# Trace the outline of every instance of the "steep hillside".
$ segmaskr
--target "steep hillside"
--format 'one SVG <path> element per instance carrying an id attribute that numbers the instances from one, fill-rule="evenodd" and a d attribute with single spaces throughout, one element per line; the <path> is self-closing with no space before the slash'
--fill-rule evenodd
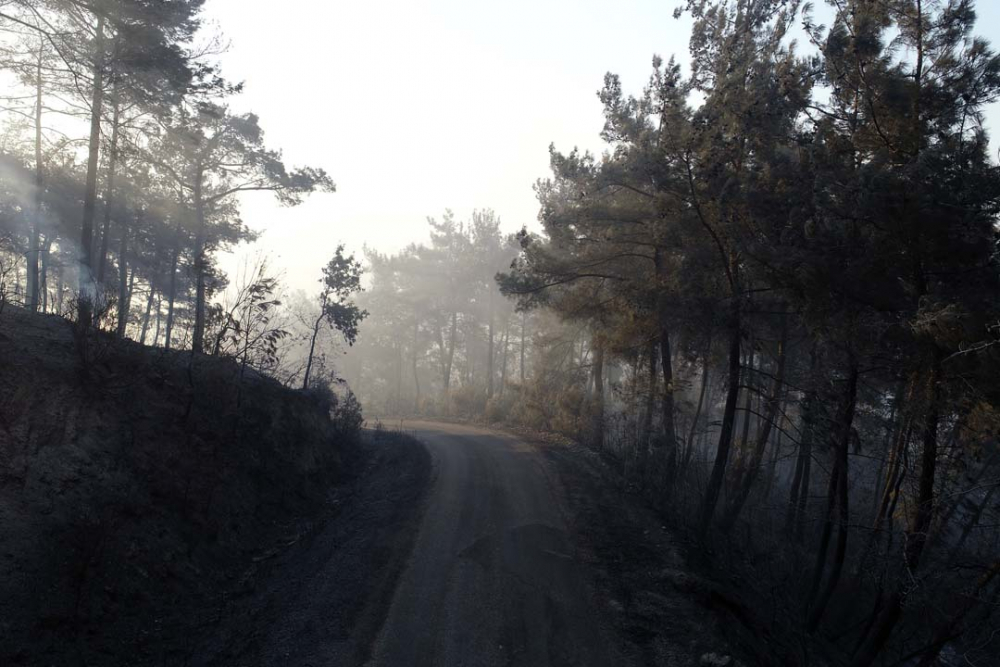
<path id="1" fill-rule="evenodd" d="M 346 472 L 357 447 L 356 437 L 337 428 L 323 398 L 291 391 L 270 380 L 248 373 L 241 386 L 237 365 L 225 360 L 201 359 L 191 368 L 188 354 L 154 350 L 96 334 L 81 342 L 70 324 L 56 317 L 36 316 L 8 307 L 0 321 L 0 664 L 169 664 L 212 635 L 259 562 L 304 536 Z"/>

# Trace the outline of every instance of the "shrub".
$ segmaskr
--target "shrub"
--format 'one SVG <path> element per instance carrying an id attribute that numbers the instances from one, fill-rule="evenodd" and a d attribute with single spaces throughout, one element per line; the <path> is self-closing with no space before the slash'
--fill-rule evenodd
<path id="1" fill-rule="evenodd" d="M 450 396 L 451 404 L 451 413 L 458 416 L 469 417 L 475 417 L 484 414 L 486 406 L 486 394 L 484 389 L 471 386 L 464 386 L 452 391 Z"/>
<path id="2" fill-rule="evenodd" d="M 364 421 L 361 404 L 353 393 L 349 390 L 344 394 L 339 396 L 334 394 L 334 403 L 331 410 L 331 416 L 337 433 L 349 439 L 356 438 L 360 433 Z"/>
<path id="3" fill-rule="evenodd" d="M 317 380 L 310 383 L 309 387 L 302 391 L 305 395 L 326 411 L 334 425 L 336 433 L 344 439 L 353 439 L 359 435 L 364 421 L 362 407 L 356 396 L 349 390 L 339 393 L 327 382 L 322 380 Z"/>
<path id="4" fill-rule="evenodd" d="M 505 422 L 509 421 L 513 413 L 517 397 L 515 391 L 508 390 L 489 399 L 486 404 L 485 411 L 486 419 L 490 422 Z"/>

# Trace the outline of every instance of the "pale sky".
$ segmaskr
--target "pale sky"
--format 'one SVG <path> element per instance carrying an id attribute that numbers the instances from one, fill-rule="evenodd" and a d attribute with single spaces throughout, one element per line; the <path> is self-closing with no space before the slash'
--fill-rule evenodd
<path id="1" fill-rule="evenodd" d="M 686 61 L 690 21 L 671 16 L 681 0 L 507 0 L 503 2 L 372 0 L 287 0 L 266 4 L 244 0 L 208 0 L 206 12 L 232 45 L 220 62 L 228 79 L 246 82 L 246 91 L 232 106 L 259 113 L 270 146 L 283 149 L 288 164 L 324 167 L 336 182 L 338 193 L 314 195 L 297 209 L 283 209 L 261 194 L 244 199 L 243 220 L 264 235 L 256 247 L 239 247 L 238 256 L 262 250 L 270 255 L 289 287 L 313 292 L 322 267 L 340 241 L 359 253 L 365 243 L 390 252 L 427 238 L 425 218 L 450 208 L 463 219 L 475 208 L 494 208 L 509 231 L 536 224 L 537 210 L 532 183 L 548 174 L 548 145 L 569 151 L 574 145 L 600 153 L 601 105 L 596 95 L 608 70 L 620 74 L 627 91 L 638 93 L 649 77 L 653 53 Z M 979 0 L 979 33 L 1000 48 L 1000 0 Z M 1000 113 L 993 112 L 989 126 L 1000 127 Z M 232 257 L 223 265 L 234 268 Z"/>

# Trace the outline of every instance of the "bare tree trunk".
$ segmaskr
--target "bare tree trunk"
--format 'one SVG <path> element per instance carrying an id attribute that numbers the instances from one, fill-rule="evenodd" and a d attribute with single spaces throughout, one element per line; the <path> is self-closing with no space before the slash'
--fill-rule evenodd
<path id="1" fill-rule="evenodd" d="M 457 334 L 457 311 L 452 313 L 447 354 L 447 359 L 443 373 L 443 384 L 445 396 L 449 394 L 456 342 Z"/>
<path id="2" fill-rule="evenodd" d="M 56 300 L 56 304 L 59 316 L 63 316 L 64 311 L 65 275 L 65 266 L 61 262 L 58 268 L 57 289 Z"/>
<path id="3" fill-rule="evenodd" d="M 127 294 L 127 309 L 130 313 L 133 299 L 137 274 L 134 264 L 129 274 Z"/>
<path id="4" fill-rule="evenodd" d="M 755 345 L 754 338 L 751 334 L 748 344 L 750 351 L 745 357 L 743 363 L 744 369 L 743 374 L 745 386 L 745 392 L 742 412 L 738 413 L 736 424 L 741 432 L 740 438 L 736 441 L 728 478 L 724 480 L 725 497 L 734 494 L 744 473 L 746 450 L 749 437 L 750 421 L 753 405 L 754 390 L 751 386 L 751 381 L 754 377 L 755 363 L 754 351 Z"/>
<path id="5" fill-rule="evenodd" d="M 418 354 L 419 332 L 419 321 L 415 315 L 414 320 L 413 339 L 412 362 L 412 371 L 415 389 L 414 408 L 414 413 L 419 415 L 420 409 L 420 384 L 418 370 Z"/>
<path id="6" fill-rule="evenodd" d="M 664 465 L 664 479 L 658 481 L 665 484 L 665 489 L 669 492 L 672 487 L 676 472 L 678 456 L 676 432 L 674 416 L 674 390 L 673 365 L 669 327 L 669 312 L 666 291 L 661 289 L 658 293 L 656 305 L 656 313 L 660 350 L 660 360 L 664 382 L 663 392 L 661 396 L 661 410 L 665 440 L 662 465 Z M 654 253 L 654 266 L 658 281 L 665 279 L 665 267 L 661 250 L 658 246 Z M 661 465 L 661 461 L 654 464 Z"/>
<path id="7" fill-rule="evenodd" d="M 500 397 L 502 398 L 504 394 L 507 379 L 508 361 L 509 336 L 510 332 L 510 318 L 508 318 L 505 329 L 502 345 L 502 362 L 500 384 Z"/>
<path id="8" fill-rule="evenodd" d="M 680 468 L 680 473 L 682 476 L 688 467 L 694 448 L 694 441 L 701 418 L 709 381 L 710 370 L 711 334 L 709 338 L 703 358 L 702 371 L 702 379 L 698 402 L 696 408 L 689 431 L 688 437 L 685 443 L 685 453 Z"/>
<path id="9" fill-rule="evenodd" d="M 492 398 L 494 394 L 495 356 L 495 344 L 493 293 L 492 289 L 489 290 L 489 314 L 488 337 L 487 370 L 487 399 Z"/>
<path id="10" fill-rule="evenodd" d="M 147 299 L 145 311 L 142 320 L 139 343 L 145 346 L 147 337 L 153 304 L 155 296 L 155 290 L 151 281 L 149 282 Z"/>
<path id="11" fill-rule="evenodd" d="M 117 84 L 112 91 L 112 98 L 113 112 L 111 142 L 109 147 L 107 171 L 107 179 L 104 200 L 104 211 L 101 241 L 98 261 L 97 278 L 98 285 L 104 282 L 109 242 L 109 233 L 111 224 L 118 151 L 120 115 L 120 104 L 118 96 Z"/>
<path id="12" fill-rule="evenodd" d="M 128 275 L 128 262 L 127 258 L 128 246 L 129 229 L 124 215 L 121 222 L 120 236 L 119 261 L 119 293 L 117 334 L 119 338 L 124 338 L 128 319 L 129 310 L 127 277 Z"/>
<path id="13" fill-rule="evenodd" d="M 520 384 L 523 386 L 525 382 L 525 359 L 526 337 L 526 329 L 527 325 L 526 316 L 526 311 L 522 313 L 521 337 L 520 348 Z"/>
<path id="14" fill-rule="evenodd" d="M 936 348 L 930 351 L 930 373 L 927 389 L 927 402 L 924 425 L 923 445 L 916 515 L 907 540 L 906 559 L 913 570 L 919 561 L 928 539 L 935 508 L 935 489 L 938 447 L 938 432 L 940 417 L 941 385 L 941 368 L 942 360 L 940 352 Z"/>
<path id="15" fill-rule="evenodd" d="M 594 356 L 592 370 L 592 376 L 594 388 L 594 410 L 593 421 L 594 443 L 599 449 L 603 449 L 604 441 L 605 412 L 604 397 L 604 363 L 605 355 L 603 342 L 595 339 L 593 345 Z"/>
<path id="16" fill-rule="evenodd" d="M 397 385 L 396 398 L 396 410 L 402 412 L 402 395 L 403 373 L 403 353 L 401 344 L 397 343 L 396 348 L 397 355 L 396 364 Z"/>
<path id="17" fill-rule="evenodd" d="M 439 371 L 442 382 L 442 394 L 444 391 L 444 376 L 447 363 L 446 356 L 446 347 L 444 338 L 443 327 L 439 319 L 434 319 L 434 330 L 436 338 L 436 342 L 438 347 L 439 367 Z"/>
<path id="18" fill-rule="evenodd" d="M 106 56 L 104 43 L 105 17 L 100 13 L 96 27 L 95 46 L 96 53 L 93 74 L 93 86 L 91 106 L 91 122 L 88 153 L 87 172 L 85 184 L 78 281 L 79 305 L 78 321 L 85 329 L 93 325 L 93 303 L 94 297 L 92 269 L 93 265 L 93 230 L 96 202 L 97 179 L 99 166 L 101 129 L 104 95 L 104 72 Z"/>
<path id="19" fill-rule="evenodd" d="M 639 449 L 638 456 L 639 474 L 644 480 L 648 473 L 649 451 L 656 397 L 658 374 L 658 351 L 657 346 L 654 342 L 649 344 L 648 357 L 648 371 L 646 399 L 638 445 Z"/>
<path id="20" fill-rule="evenodd" d="M 175 245 L 171 265 L 171 270 L 168 295 L 168 305 L 165 330 L 165 342 L 164 346 L 167 350 L 171 349 L 175 310 L 175 305 L 177 289 L 177 276 L 180 248 L 180 239 L 176 238 Z"/>
<path id="21" fill-rule="evenodd" d="M 309 351 L 303 381 L 303 390 L 308 389 L 315 348 L 319 332 L 325 313 L 327 305 L 327 296 L 324 291 L 321 298 L 320 314 L 313 324 Z"/>
<path id="22" fill-rule="evenodd" d="M 702 505 L 699 527 L 699 537 L 702 541 L 706 537 L 712 521 L 725 476 L 732 441 L 734 421 L 739 394 L 741 373 L 740 362 L 742 335 L 741 317 L 737 306 L 733 317 L 729 355 L 727 396 L 714 464 Z"/>
<path id="23" fill-rule="evenodd" d="M 45 240 L 41 256 L 41 266 L 39 284 L 40 282 L 41 308 L 42 312 L 48 312 L 49 307 L 48 281 L 50 258 L 53 238 L 52 234 L 47 234 Z"/>
<path id="24" fill-rule="evenodd" d="M 157 296 L 156 316 L 155 327 L 153 342 L 155 348 L 158 344 L 161 328 L 162 302 L 162 293 Z"/>
<path id="25" fill-rule="evenodd" d="M 204 171 L 199 167 L 196 171 L 194 187 L 194 194 L 196 213 L 196 228 L 194 248 L 194 269 L 196 281 L 195 308 L 195 317 L 191 348 L 193 353 L 197 354 L 203 351 L 206 313 L 206 275 L 207 269 L 206 246 L 206 216 L 203 192 Z"/>
<path id="26" fill-rule="evenodd" d="M 37 311 L 40 303 L 39 272 L 39 257 L 43 193 L 42 140 L 42 114 L 43 90 L 42 69 L 44 50 L 44 42 L 39 47 L 36 73 L 35 134 L 34 144 L 35 156 L 35 187 L 34 208 L 31 225 L 27 258 L 27 283 L 26 308 L 31 312 Z"/>
<path id="27" fill-rule="evenodd" d="M 23 292 L 21 280 L 21 272 L 19 264 L 19 257 L 14 267 L 14 281 L 15 279 L 14 291 L 15 301 L 19 301 L 23 304 Z"/>
<path id="28" fill-rule="evenodd" d="M 660 333 L 660 359 L 664 383 L 663 392 L 661 396 L 661 409 L 665 443 L 664 460 L 665 466 L 663 483 L 667 492 L 671 492 L 676 476 L 678 457 L 675 420 L 674 415 L 675 407 L 674 394 L 675 388 L 674 384 L 672 352 L 669 331 L 661 322 Z"/>

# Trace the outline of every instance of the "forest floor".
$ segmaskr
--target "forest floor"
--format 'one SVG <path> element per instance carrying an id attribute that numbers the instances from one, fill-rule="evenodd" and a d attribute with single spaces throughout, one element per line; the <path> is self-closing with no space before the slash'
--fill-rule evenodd
<path id="1" fill-rule="evenodd" d="M 685 667 L 689 665 L 770 665 L 769 651 L 760 641 L 751 612 L 742 606 L 737 595 L 717 580 L 716 575 L 694 561 L 697 552 L 682 548 L 677 537 L 601 454 L 579 443 L 534 432 L 520 436 L 534 443 L 560 479 L 565 505 L 579 550 L 589 562 L 598 598 L 633 664 Z"/>

